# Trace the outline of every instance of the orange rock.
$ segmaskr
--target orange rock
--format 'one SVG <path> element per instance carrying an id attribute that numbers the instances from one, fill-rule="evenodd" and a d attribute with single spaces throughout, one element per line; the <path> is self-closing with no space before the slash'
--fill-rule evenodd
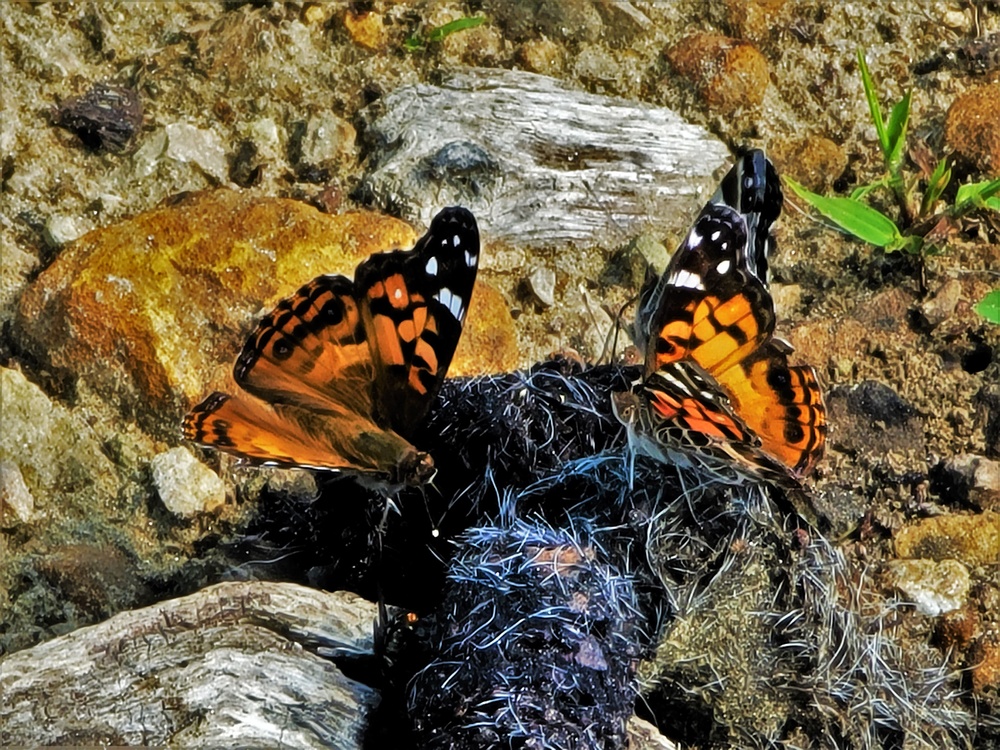
<path id="1" fill-rule="evenodd" d="M 471 302 L 462 337 L 449 369 L 449 376 L 455 377 L 506 372 L 516 369 L 520 363 L 520 350 L 513 320 L 507 302 L 499 291 L 481 281 L 477 281 Z"/>
<path id="2" fill-rule="evenodd" d="M 382 15 L 375 12 L 365 12 L 357 13 L 347 10 L 344 17 L 344 25 L 353 42 L 357 45 L 373 51 L 379 51 L 386 45 L 387 37 Z"/>
<path id="3" fill-rule="evenodd" d="M 973 164 L 985 174 L 994 177 L 1000 176 L 1000 127 L 998 123 L 1000 108 L 1000 83 L 993 83 L 967 91 L 955 99 L 947 113 L 945 129 L 945 138 L 949 147 Z"/>
<path id="4" fill-rule="evenodd" d="M 847 166 L 847 155 L 841 147 L 825 137 L 815 135 L 802 138 L 778 138 L 771 145 L 769 154 L 780 174 L 792 177 L 813 191 L 824 192 L 828 191 Z"/>
<path id="5" fill-rule="evenodd" d="M 900 529 L 895 538 L 896 556 L 903 558 L 923 557 L 938 560 L 954 558 L 971 566 L 995 564 L 1000 561 L 1000 513 L 988 511 L 975 515 L 961 515 L 955 514 L 931 517 Z"/>
<path id="6" fill-rule="evenodd" d="M 667 58 L 681 76 L 686 78 L 696 87 L 712 110 L 722 114 L 728 114 L 742 107 L 756 107 L 762 103 L 765 91 L 769 83 L 769 66 L 763 55 L 750 43 L 711 33 L 696 33 L 683 39 L 666 52 Z"/>
<path id="7" fill-rule="evenodd" d="M 123 413 L 135 415 L 146 429 L 168 438 L 176 437 L 177 421 L 184 410 L 215 387 L 222 386 L 257 314 L 322 272 L 352 274 L 356 264 L 373 252 L 413 245 L 415 232 L 399 220 L 364 211 L 330 217 L 301 202 L 284 199 L 260 198 L 227 190 L 196 194 L 178 204 L 149 211 L 123 223 L 91 232 L 65 249 L 25 292 L 20 303 L 15 330 L 26 350 L 53 367 L 80 378 L 104 396 L 116 400 Z"/>
<path id="8" fill-rule="evenodd" d="M 975 694 L 982 694 L 988 690 L 994 691 L 1000 688 L 1000 634 L 995 631 L 985 635 L 975 643 L 968 653 L 967 660 L 970 665 L 972 687 Z"/>

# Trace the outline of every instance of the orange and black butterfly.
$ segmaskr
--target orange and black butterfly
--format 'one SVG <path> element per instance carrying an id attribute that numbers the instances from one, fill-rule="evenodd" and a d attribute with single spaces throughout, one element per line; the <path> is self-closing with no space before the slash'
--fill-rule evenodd
<path id="1" fill-rule="evenodd" d="M 724 178 L 717 192 L 704 207 L 659 281 L 644 288 L 636 321 L 636 344 L 645 349 L 645 375 L 630 393 L 616 394 L 614 404 L 619 418 L 630 427 L 630 436 L 639 449 L 669 463 L 700 466 L 731 482 L 748 477 L 796 483 L 813 469 L 823 452 L 827 431 L 822 393 L 812 367 L 788 365 L 790 345 L 774 337 L 775 313 L 767 282 L 768 254 L 774 242 L 769 229 L 780 213 L 783 199 L 776 171 L 760 150 L 747 152 Z"/>
<path id="2" fill-rule="evenodd" d="M 339 275 L 319 276 L 277 305 L 258 325 L 246 342 L 233 368 L 235 380 L 245 392 L 234 395 L 215 392 L 192 410 L 182 422 L 184 438 L 262 464 L 351 472 L 389 484 L 420 484 L 430 480 L 434 472 L 431 456 L 413 446 L 408 440 L 429 409 L 440 388 L 460 338 L 476 275 L 480 250 L 479 232 L 474 216 L 462 207 L 444 208 L 411 251 L 398 250 L 372 255 L 356 268 L 354 281 Z"/>

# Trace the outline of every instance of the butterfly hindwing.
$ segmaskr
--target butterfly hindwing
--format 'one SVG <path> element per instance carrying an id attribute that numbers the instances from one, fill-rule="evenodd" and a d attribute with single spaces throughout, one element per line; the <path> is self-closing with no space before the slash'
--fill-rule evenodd
<path id="1" fill-rule="evenodd" d="M 443 209 L 434 219 L 428 231 L 410 252 L 396 252 L 373 255 L 356 270 L 356 286 L 365 292 L 360 301 L 362 317 L 371 343 L 376 374 L 374 398 L 376 415 L 401 434 L 408 435 L 426 414 L 442 383 L 458 343 L 474 285 L 480 250 L 479 233 L 474 217 L 463 207 Z"/>
<path id="2" fill-rule="evenodd" d="M 786 465 L 794 476 L 801 477 L 809 473 L 821 456 L 827 431 L 825 407 L 814 370 L 808 366 L 792 366 L 788 365 L 786 349 L 773 339 L 757 352 L 717 377 L 751 429 L 759 436 L 763 449 Z"/>
<path id="3" fill-rule="evenodd" d="M 260 321 L 241 351 L 234 368 L 235 381 L 250 393 L 270 403 L 293 404 L 315 411 L 341 414 L 349 412 L 364 413 L 370 411 L 370 384 L 375 374 L 371 355 L 352 281 L 342 276 L 319 276 L 282 301 Z"/>
<path id="4" fill-rule="evenodd" d="M 182 429 L 186 438 L 199 444 L 225 451 L 259 464 L 335 471 L 350 468 L 382 475 L 390 481 L 405 481 L 409 472 L 424 470 L 428 458 L 395 433 L 380 429 L 370 421 L 357 415 L 339 416 L 315 413 L 296 406 L 273 406 L 260 400 L 216 392 L 193 409 L 184 419 Z"/>

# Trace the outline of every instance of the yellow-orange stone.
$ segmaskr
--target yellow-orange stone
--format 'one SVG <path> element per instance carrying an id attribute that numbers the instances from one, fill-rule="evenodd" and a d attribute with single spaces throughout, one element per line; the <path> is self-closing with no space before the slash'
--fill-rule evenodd
<path id="1" fill-rule="evenodd" d="M 340 273 L 352 278 L 355 266 L 374 252 L 413 247 L 417 234 L 403 221 L 362 210 L 333 217 L 297 200 L 255 197 L 226 189 L 194 195 L 177 204 L 149 211 L 122 223 L 91 232 L 72 244 L 40 275 L 22 297 L 16 328 L 24 347 L 43 362 L 84 381 L 127 414 L 134 414 L 144 427 L 165 438 L 176 438 L 180 415 L 215 389 L 233 392 L 231 370 L 236 357 L 261 314 L 317 275 Z M 507 369 L 516 358 L 516 342 L 509 313 L 499 294 L 480 283 L 472 301 L 466 334 L 451 372 L 469 374 Z"/>
<path id="2" fill-rule="evenodd" d="M 260 311 L 321 273 L 353 273 L 354 266 L 372 252 L 413 245 L 415 233 L 405 222 L 365 211 L 331 217 L 301 202 L 285 199 L 259 198 L 226 189 L 195 195 L 177 205 L 154 209 L 125 222 L 91 232 L 65 249 L 22 296 L 17 327 L 26 348 L 42 360 L 83 379 L 103 395 L 116 398 L 125 412 L 134 411 L 147 428 L 157 426 L 175 433 L 177 414 L 206 394 L 207 381 L 219 382 L 218 364 L 225 361 L 228 370 Z"/>
<path id="3" fill-rule="evenodd" d="M 897 556 L 901 558 L 927 558 L 937 560 L 953 558 L 971 566 L 1000 563 L 1000 513 L 986 511 L 976 515 L 946 515 L 927 518 L 899 530 L 894 540 Z"/>
<path id="4" fill-rule="evenodd" d="M 386 45 L 387 37 L 382 15 L 375 12 L 369 12 L 355 13 L 348 9 L 344 17 L 344 25 L 354 43 L 369 50 L 378 51 Z"/>
<path id="5" fill-rule="evenodd" d="M 462 337 L 449 369 L 449 376 L 456 377 L 507 372 L 516 369 L 520 363 L 520 350 L 509 306 L 501 293 L 483 282 L 477 282 L 470 305 Z"/>

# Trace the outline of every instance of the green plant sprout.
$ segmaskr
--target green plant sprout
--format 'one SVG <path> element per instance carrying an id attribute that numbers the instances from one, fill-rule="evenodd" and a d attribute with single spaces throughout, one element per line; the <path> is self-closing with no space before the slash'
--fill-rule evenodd
<path id="1" fill-rule="evenodd" d="M 483 24 L 486 20 L 486 16 L 470 16 L 457 19 L 437 27 L 424 34 L 416 31 L 405 40 L 404 47 L 408 52 L 415 52 L 425 49 L 428 45 L 439 43 L 448 36 L 456 32 L 477 27 Z"/>
<path id="2" fill-rule="evenodd" d="M 919 256 L 922 265 L 925 256 L 941 251 L 950 230 L 957 226 L 960 218 L 974 211 L 985 210 L 1000 212 L 1000 178 L 958 186 L 952 205 L 935 212 L 935 208 L 951 181 L 951 170 L 945 157 L 940 160 L 928 178 L 919 203 L 914 197 L 919 181 L 918 176 L 909 177 L 904 171 L 907 132 L 910 118 L 911 91 L 891 108 L 888 120 L 884 119 L 873 80 L 865 60 L 864 51 L 859 48 L 857 56 L 863 87 L 882 152 L 885 174 L 876 182 L 856 187 L 849 197 L 817 195 L 787 176 L 785 181 L 796 195 L 845 232 L 888 252 L 907 252 Z M 862 201 L 875 190 L 888 190 L 899 208 L 898 222 Z M 985 298 L 976 309 L 984 305 L 995 312 Z M 921 291 L 924 291 L 921 272 Z"/>
<path id="3" fill-rule="evenodd" d="M 974 307 L 975 311 L 991 323 L 1000 325 L 1000 287 L 986 294 L 984 298 Z"/>

